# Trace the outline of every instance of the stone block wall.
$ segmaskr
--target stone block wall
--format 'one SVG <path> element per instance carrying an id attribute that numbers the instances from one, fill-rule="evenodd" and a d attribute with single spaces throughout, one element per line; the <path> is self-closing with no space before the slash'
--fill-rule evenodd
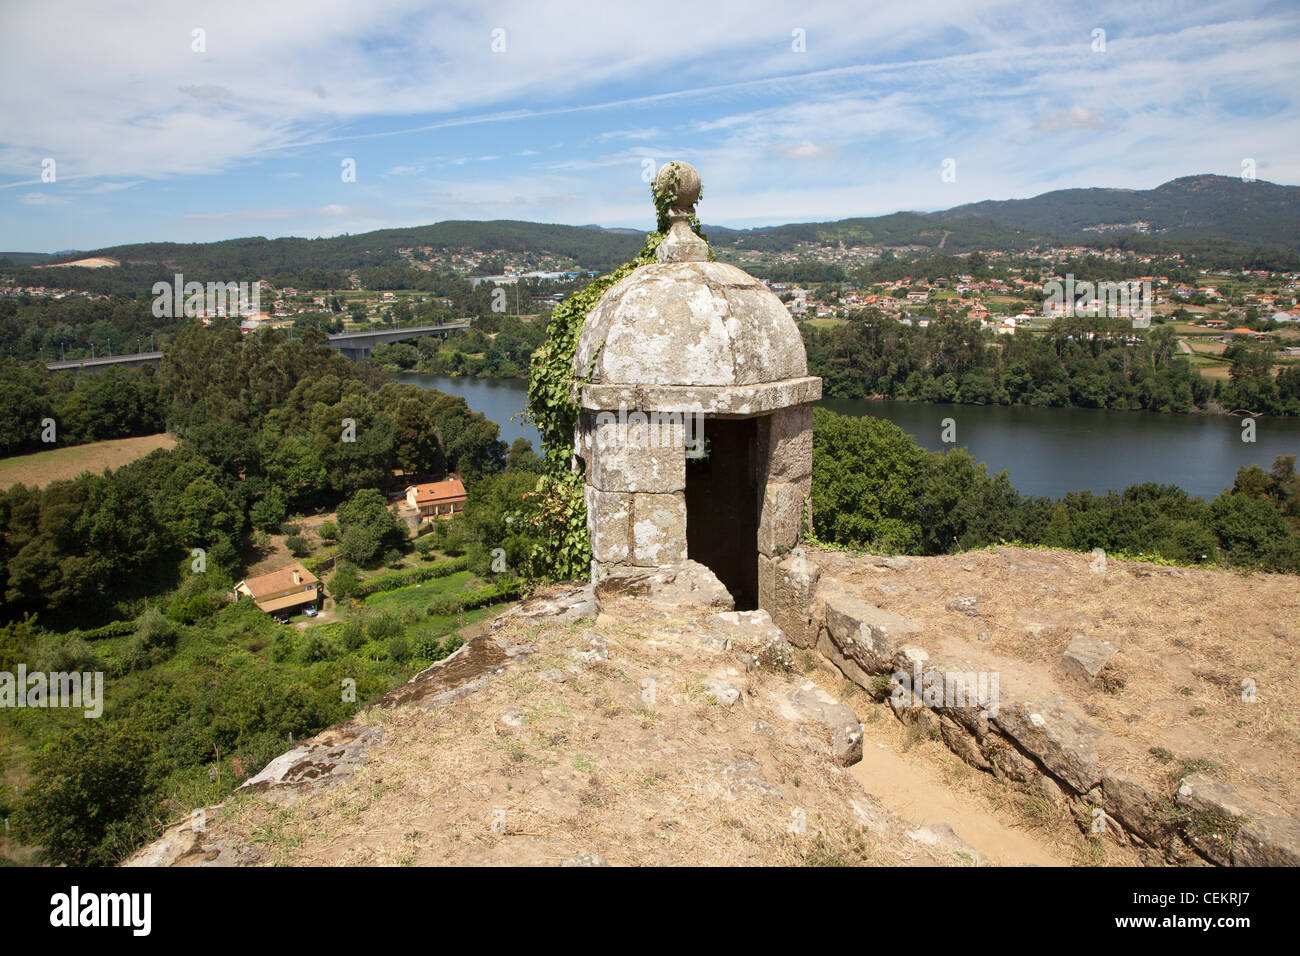
<path id="1" fill-rule="evenodd" d="M 812 404 L 805 403 L 774 411 L 759 420 L 757 453 L 755 461 L 757 485 L 762 490 L 757 547 L 759 554 L 759 606 L 774 614 L 774 606 L 782 599 L 775 586 L 775 562 L 797 546 L 806 520 L 811 520 L 810 502 L 812 461 Z"/>
<path id="2" fill-rule="evenodd" d="M 582 412 L 574 449 L 586 466 L 586 504 L 593 551 L 593 577 L 599 577 L 616 567 L 657 567 L 686 560 L 685 430 L 680 421 L 658 421 L 652 424 L 649 413 L 627 413 L 619 423 L 589 410 Z"/>
<path id="3" fill-rule="evenodd" d="M 1168 788 L 1154 787 L 1103 761 L 1105 731 L 1071 709 L 1063 698 L 1010 700 L 977 679 L 982 672 L 975 662 L 935 658 L 922 644 L 927 639 L 920 625 L 900 615 L 875 607 L 800 553 L 773 558 L 760 558 L 760 585 L 770 597 L 763 606 L 794 646 L 814 650 L 848 679 L 890 706 L 898 720 L 917 725 L 971 765 L 1017 790 L 1037 794 L 1069 812 L 1082 831 L 1134 848 L 1148 864 L 1208 862 L 1222 866 L 1300 866 L 1300 820 L 1247 804 L 1230 785 L 1190 772 Z M 900 695 L 901 675 L 908 675 L 909 693 Z"/>
<path id="4" fill-rule="evenodd" d="M 616 417 L 584 408 L 575 437 L 575 451 L 586 468 L 586 501 L 593 553 L 593 578 L 622 567 L 657 567 L 687 559 L 686 456 L 687 427 L 680 421 L 654 421 L 651 411 L 626 411 L 626 405 Z M 771 562 L 797 545 L 809 508 L 812 456 L 812 404 L 808 402 L 755 415 L 729 413 L 716 417 L 757 419 L 757 445 L 753 455 L 758 531 L 756 540 L 737 544 L 757 551 L 760 568 L 759 606 L 765 607 L 775 594 L 769 584 L 765 591 L 761 579 L 770 574 Z"/>

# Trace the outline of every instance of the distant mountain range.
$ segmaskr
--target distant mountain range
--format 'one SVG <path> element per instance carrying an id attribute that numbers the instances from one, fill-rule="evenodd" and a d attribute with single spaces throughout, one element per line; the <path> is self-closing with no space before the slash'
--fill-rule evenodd
<path id="1" fill-rule="evenodd" d="M 1280 245 L 1300 249 L 1300 187 L 1214 175 L 1199 175 L 1175 179 L 1148 191 L 1099 188 L 1058 190 L 1025 200 L 986 201 L 961 206 L 930 216 L 945 223 L 977 218 L 988 219 L 1008 227 L 1064 236 L 1080 235 L 1092 231 L 1135 231 L 1135 224 L 1142 223 L 1150 234 L 1176 238 L 1216 238 L 1253 244 Z"/>
<path id="2" fill-rule="evenodd" d="M 717 251 L 749 249 L 788 253 L 804 243 L 917 247 L 956 253 L 982 248 L 1012 251 L 1047 242 L 1097 243 L 1125 236 L 1159 240 L 1197 240 L 1300 251 L 1300 187 L 1200 174 L 1173 180 L 1148 191 L 1104 188 L 1057 190 L 1024 200 L 983 201 L 932 213 L 900 212 L 883 216 L 737 230 L 705 224 L 704 229 Z M 494 221 L 447 221 L 430 225 L 311 240 L 247 238 L 197 244 L 155 243 L 124 245 L 60 256 L 25 253 L 0 253 L 14 265 L 49 263 L 90 256 L 114 258 L 129 266 L 147 266 L 233 276 L 258 276 L 312 269 L 350 269 L 401 264 L 400 248 L 427 246 L 442 250 L 495 250 L 552 254 L 569 258 L 585 269 L 607 270 L 637 253 L 644 235 L 639 230 L 498 220 Z"/>
<path id="3" fill-rule="evenodd" d="M 1136 234 L 1172 239 L 1219 240 L 1255 246 L 1278 246 L 1300 251 L 1300 187 L 1214 175 L 1199 175 L 1173 180 L 1148 191 L 1104 188 L 1057 190 L 1024 200 L 983 201 L 932 213 L 902 212 L 884 216 L 759 228 L 741 231 L 705 226 L 711 240 L 724 245 L 781 251 L 800 241 L 939 247 L 958 252 L 976 248 L 1013 250 L 1045 241 L 1093 241 L 1105 236 Z"/>

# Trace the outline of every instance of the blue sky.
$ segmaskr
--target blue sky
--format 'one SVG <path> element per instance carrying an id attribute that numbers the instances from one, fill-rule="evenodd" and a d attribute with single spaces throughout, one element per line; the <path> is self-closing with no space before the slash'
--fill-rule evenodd
<path id="1" fill-rule="evenodd" d="M 737 227 L 931 209 L 1079 186 L 1146 188 L 1194 172 L 1238 175 L 1249 158 L 1261 180 L 1300 184 L 1300 5 L 1287 2 L 884 3 L 526 2 L 351 0 L 198 3 L 5 0 L 0 13 L 0 250 L 48 251 L 142 241 L 201 241 L 244 236 L 321 236 L 453 219 L 513 219 L 646 228 L 653 219 L 642 170 L 676 157 L 696 164 L 705 183 L 703 222 Z M 40 179 L 46 159 L 54 159 L 55 182 Z M 343 182 L 344 161 L 355 161 L 355 182 Z M 955 180 L 940 175 L 951 158 Z"/>

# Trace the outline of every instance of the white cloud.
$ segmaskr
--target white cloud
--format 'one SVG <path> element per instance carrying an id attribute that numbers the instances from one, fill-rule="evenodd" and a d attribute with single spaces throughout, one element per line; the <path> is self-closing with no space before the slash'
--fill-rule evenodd
<path id="1" fill-rule="evenodd" d="M 1033 129 L 1049 133 L 1067 129 L 1091 129 L 1098 130 L 1104 128 L 1105 122 L 1100 111 L 1076 106 L 1065 110 L 1044 112 L 1033 118 Z"/>
<path id="2" fill-rule="evenodd" d="M 232 224 L 274 220 L 288 229 L 348 228 L 474 215 L 643 226 L 649 217 L 641 161 L 686 158 L 699 166 L 706 183 L 705 222 L 739 225 L 925 209 L 1080 185 L 1148 186 L 1196 171 L 1235 173 L 1248 155 L 1276 181 L 1300 181 L 1297 14 L 1268 5 L 1211 0 L 1193 12 L 1173 2 L 1134 12 L 1119 0 L 1103 0 L 1086 11 L 1050 1 L 994 0 L 975 9 L 955 0 L 928 7 L 889 4 L 865 16 L 846 16 L 842 5 L 754 0 L 713 5 L 661 0 L 654 12 L 592 0 L 421 3 L 416 0 L 257 0 L 186 6 L 150 0 L 125 8 L 57 0 L 10 0 L 0 5 L 0 36 L 21 37 L 0 60 L 0 201 L 29 207 L 27 196 L 105 196 L 130 187 L 133 207 L 174 188 L 217 209 L 245 209 L 263 177 L 273 188 L 268 208 L 187 216 L 181 220 Z M 367 206 L 336 204 L 340 156 L 354 156 L 363 170 L 388 170 L 355 186 Z M 40 160 L 58 159 L 59 194 L 39 186 Z M 491 53 L 490 28 L 507 29 L 508 53 Z M 807 54 L 790 51 L 790 29 L 806 29 Z M 1091 52 L 1091 28 L 1107 27 L 1107 51 Z M 940 182 L 940 161 L 957 159 L 957 182 Z M 207 52 L 191 52 L 191 29 L 206 29 Z"/>
<path id="3" fill-rule="evenodd" d="M 825 143 L 819 144 L 806 139 L 795 143 L 783 143 L 774 145 L 771 151 L 782 158 L 798 160 L 822 159 L 834 154 L 836 150 L 834 146 Z"/>
<path id="4" fill-rule="evenodd" d="M 66 204 L 71 201 L 66 197 L 62 197 L 46 192 L 28 192 L 19 197 L 19 202 L 24 205 L 33 206 L 59 205 Z"/>

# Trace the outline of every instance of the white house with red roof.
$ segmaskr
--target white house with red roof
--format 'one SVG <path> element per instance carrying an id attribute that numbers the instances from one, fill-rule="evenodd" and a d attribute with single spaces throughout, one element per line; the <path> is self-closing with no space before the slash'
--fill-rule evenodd
<path id="1" fill-rule="evenodd" d="M 449 479 L 443 481 L 412 485 L 406 489 L 406 500 L 408 505 L 418 511 L 422 518 L 449 518 L 455 514 L 462 512 L 468 495 L 460 479 Z"/>

